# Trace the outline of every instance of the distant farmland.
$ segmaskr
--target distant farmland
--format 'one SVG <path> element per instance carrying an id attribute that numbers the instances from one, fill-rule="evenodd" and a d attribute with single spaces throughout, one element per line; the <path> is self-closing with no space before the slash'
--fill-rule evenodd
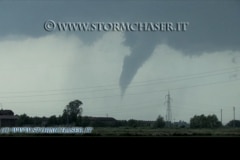
<path id="1" fill-rule="evenodd" d="M 6 134 L 1 134 L 0 137 L 13 136 L 21 136 L 19 137 L 26 136 L 51 136 L 65 136 L 69 137 L 70 136 L 77 137 L 81 136 L 86 137 L 84 136 L 91 137 L 143 137 L 200 137 L 240 137 L 240 128 L 229 128 L 207 129 L 201 129 L 179 128 L 162 128 L 140 127 L 135 127 L 137 128 L 131 127 L 95 127 L 92 132 L 93 133 L 87 134 L 56 134 L 58 133 L 50 134 L 30 134 L 18 133 L 12 134 L 14 133 Z"/>
<path id="2" fill-rule="evenodd" d="M 184 128 L 178 129 L 164 128 L 155 129 L 149 128 L 133 128 L 127 127 L 111 128 L 97 127 L 99 128 L 94 128 L 92 135 L 95 136 L 240 136 L 240 128 L 229 128 L 209 129 L 194 129 Z"/>

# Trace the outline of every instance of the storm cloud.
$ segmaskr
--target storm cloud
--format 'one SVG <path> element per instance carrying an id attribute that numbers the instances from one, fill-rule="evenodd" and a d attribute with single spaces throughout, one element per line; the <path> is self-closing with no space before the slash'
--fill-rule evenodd
<path id="1" fill-rule="evenodd" d="M 144 64 L 151 55 L 157 44 L 166 44 L 180 51 L 184 54 L 189 56 L 200 55 L 207 52 L 212 52 L 229 50 L 236 51 L 240 51 L 240 36 L 239 32 L 240 22 L 235 19 L 239 13 L 239 3 L 235 2 L 225 3 L 203 2 L 199 3 L 193 2 L 191 3 L 170 3 L 165 3 L 158 6 L 158 10 L 151 10 L 153 16 L 143 20 L 156 22 L 157 20 L 169 22 L 176 22 L 183 21 L 190 22 L 186 32 L 175 32 L 147 33 L 138 33 L 138 35 L 126 33 L 126 42 L 131 48 L 132 54 L 125 57 L 122 71 L 119 83 L 122 89 L 122 94 L 123 94 L 140 67 Z M 158 14 L 157 18 L 154 17 Z"/>
<path id="2" fill-rule="evenodd" d="M 121 96 L 125 99 L 128 91 L 132 92 L 130 87 L 134 79 L 142 80 L 149 80 L 144 75 L 153 77 L 164 76 L 171 66 L 180 65 L 180 61 L 188 62 L 183 57 L 188 58 L 198 58 L 202 60 L 197 70 L 204 69 L 204 65 L 211 66 L 221 60 L 222 65 L 226 63 L 232 67 L 239 64 L 240 38 L 240 23 L 239 19 L 240 11 L 240 5 L 239 1 L 196 1 L 192 2 L 183 0 L 180 2 L 176 1 L 172 2 L 162 1 L 112 1 L 104 0 L 100 2 L 96 1 L 71 1 L 71 4 L 67 1 L 24 1 L 18 2 L 14 1 L 0 1 L 0 40 L 2 48 L 0 55 L 2 59 L 6 60 L 10 63 L 1 63 L 2 67 L 11 67 L 18 68 L 17 64 L 11 64 L 11 59 L 16 60 L 17 51 L 13 50 L 15 42 L 17 42 L 18 47 L 22 45 L 26 47 L 30 44 L 35 47 L 41 46 L 39 50 L 46 53 L 43 57 L 47 58 L 51 53 L 51 45 L 57 45 L 61 44 L 62 50 L 54 50 L 69 58 L 62 58 L 60 65 L 78 66 L 80 69 L 73 68 L 58 74 L 59 79 L 65 77 L 71 84 L 72 89 L 77 86 L 83 75 L 87 77 L 84 84 L 97 79 L 103 83 L 107 78 L 113 80 L 120 87 Z M 117 34 L 109 32 L 74 32 L 68 31 L 59 33 L 61 31 L 46 32 L 43 27 L 46 20 L 53 20 L 56 22 L 174 22 L 189 22 L 186 32 L 122 32 Z M 31 58 L 34 48 L 30 47 L 31 51 L 25 48 L 20 49 L 23 54 L 20 65 L 28 64 L 26 55 Z M 50 56 L 48 61 L 41 61 L 49 66 L 59 54 L 55 53 Z M 55 88 L 66 87 L 62 80 Z M 10 81 L 5 77 L 6 81 L 1 83 L 6 86 Z M 67 79 L 73 72 L 76 77 Z M 38 89 L 35 84 L 33 82 L 32 86 L 36 91 Z M 20 90 L 20 86 L 17 82 L 14 86 Z M 212 61 L 207 61 L 208 65 L 204 63 L 205 58 Z M 110 70 L 113 65 L 114 65 L 113 74 Z M 184 67 L 180 67 L 182 74 L 184 71 Z M 174 59 L 179 53 L 182 56 Z M 79 59 L 81 59 L 82 66 L 79 65 Z M 99 65 L 94 65 L 95 61 L 99 62 Z M 100 70 L 100 64 L 105 67 Z M 11 43 L 10 47 L 4 45 Z M 154 61 L 154 66 L 149 65 Z M 43 45 L 47 46 L 45 51 Z M 44 89 L 47 89 L 52 86 L 48 86 Z M 73 43 L 65 45 L 63 43 Z M 219 53 L 220 58 L 216 58 Z M 171 57 L 165 61 L 163 59 Z M 192 67 L 195 63 L 190 63 Z M 104 70 L 109 72 L 107 75 Z M 105 79 L 98 78 L 103 76 Z M 92 74 L 98 74 L 94 77 Z M 111 58 L 110 54 L 114 54 Z M 97 60 L 93 60 L 95 56 Z M 229 64 L 227 58 L 232 65 Z"/>

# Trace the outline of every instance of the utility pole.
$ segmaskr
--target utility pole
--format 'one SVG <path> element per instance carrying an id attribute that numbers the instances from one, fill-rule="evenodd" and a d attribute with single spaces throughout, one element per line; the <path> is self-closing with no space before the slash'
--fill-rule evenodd
<path id="1" fill-rule="evenodd" d="M 222 108 L 221 110 L 221 124 L 222 122 Z"/>
<path id="2" fill-rule="evenodd" d="M 235 122 L 235 107 L 233 107 L 233 119 Z"/>
<path id="3" fill-rule="evenodd" d="M 235 105 L 233 108 L 233 125 L 235 128 Z"/>
<path id="4" fill-rule="evenodd" d="M 169 91 L 168 93 L 165 97 L 166 99 L 165 104 L 167 104 L 166 120 L 166 121 L 169 125 L 170 126 L 172 119 L 171 104 L 171 100 L 172 100 L 170 96 L 170 95 Z"/>

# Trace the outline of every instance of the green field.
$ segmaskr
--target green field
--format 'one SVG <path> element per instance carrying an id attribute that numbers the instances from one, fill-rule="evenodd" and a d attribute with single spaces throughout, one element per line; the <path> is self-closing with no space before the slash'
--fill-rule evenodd
<path id="1" fill-rule="evenodd" d="M 98 128 L 94 128 L 92 135 L 95 136 L 240 136 L 240 128 L 230 128 L 210 129 L 195 129 L 183 128 L 179 129 L 169 128 L 161 128 L 157 129 L 147 128 L 132 128 L 128 127 L 112 128 L 106 128 L 100 127 Z"/>
<path id="2" fill-rule="evenodd" d="M 240 137 L 240 128 L 229 128 L 207 129 L 201 129 L 179 128 L 156 128 L 156 129 L 148 127 L 135 127 L 137 128 L 129 127 L 95 127 L 92 132 L 93 133 L 87 134 L 59 134 L 55 133 L 41 134 L 34 134 L 18 133 L 12 134 L 14 133 L 6 134 L 1 134 L 0 137 L 13 136 L 21 136 L 19 137 L 26 136 L 70 136 L 77 137 L 81 136 L 86 137 L 84 136 L 97 137 L 149 137 L 200 137 L 198 136 L 207 137 Z"/>

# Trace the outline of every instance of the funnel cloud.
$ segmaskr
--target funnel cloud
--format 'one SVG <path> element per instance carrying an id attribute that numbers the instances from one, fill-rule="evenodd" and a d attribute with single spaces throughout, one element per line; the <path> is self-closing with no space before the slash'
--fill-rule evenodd
<path id="1" fill-rule="evenodd" d="M 228 50 L 235 51 L 240 51 L 240 36 L 239 31 L 240 23 L 234 19 L 239 13 L 239 3 L 233 1 L 230 3 L 180 3 L 175 3 L 174 5 L 170 3 L 162 3 L 158 6 L 159 10 L 150 9 L 148 14 L 152 14 L 147 19 L 143 16 L 142 21 L 157 21 L 162 20 L 175 22 L 182 21 L 190 22 L 186 32 L 156 32 L 152 33 L 148 32 L 128 33 L 130 32 L 125 33 L 126 40 L 125 45 L 129 46 L 131 51 L 130 55 L 125 56 L 119 82 L 122 98 L 125 93 L 129 85 L 138 71 L 140 69 L 153 53 L 155 47 L 160 44 L 165 44 L 179 51 L 186 56 L 199 56 L 205 53 L 213 53 L 219 51 L 224 51 Z"/>
<path id="2" fill-rule="evenodd" d="M 123 62 L 122 72 L 121 72 L 119 84 L 121 89 L 121 96 L 123 97 L 126 90 L 129 85 L 137 72 L 139 70 L 152 54 L 157 43 L 156 44 L 156 39 L 154 35 L 152 34 L 147 33 L 143 34 L 134 34 L 128 33 L 130 34 L 126 34 L 126 44 L 130 45 L 131 47 L 131 53 L 130 55 L 126 55 Z"/>

